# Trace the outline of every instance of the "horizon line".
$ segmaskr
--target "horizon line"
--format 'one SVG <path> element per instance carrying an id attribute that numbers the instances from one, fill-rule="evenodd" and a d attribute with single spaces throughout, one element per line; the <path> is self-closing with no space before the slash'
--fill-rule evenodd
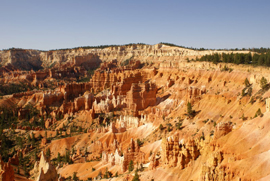
<path id="1" fill-rule="evenodd" d="M 67 50 L 83 48 L 84 49 L 102 49 L 112 47 L 117 47 L 133 45 L 149 45 L 153 46 L 158 44 L 162 44 L 167 46 L 184 48 L 194 50 L 200 51 L 209 50 L 225 50 L 229 51 L 236 50 L 234 51 L 241 50 L 249 50 L 249 51 L 253 49 L 270 49 L 270 47 L 265 47 L 239 48 L 209 48 L 199 47 L 201 48 L 182 46 L 184 45 L 178 45 L 173 43 L 165 42 L 160 42 L 156 44 L 139 43 L 139 42 L 137 43 L 118 44 L 114 44 L 106 45 L 104 44 L 92 46 L 78 46 L 70 48 L 64 48 L 52 49 L 44 50 L 32 48 L 26 48 L 12 47 L 7 49 L 3 49 L 0 51 L 15 50 L 29 50 L 46 51 L 44 52 L 50 51 Z"/>

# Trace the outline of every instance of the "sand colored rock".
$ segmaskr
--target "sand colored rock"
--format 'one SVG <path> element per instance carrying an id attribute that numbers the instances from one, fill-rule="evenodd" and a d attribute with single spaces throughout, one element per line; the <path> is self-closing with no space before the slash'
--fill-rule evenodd
<path id="1" fill-rule="evenodd" d="M 151 153 L 153 154 L 149 157 L 150 163 L 148 169 L 152 170 L 157 168 L 159 165 L 159 161 L 160 157 L 158 157 L 157 158 L 156 153 Z"/>
<path id="2" fill-rule="evenodd" d="M 226 123 L 220 122 L 216 127 L 214 137 L 214 139 L 217 139 L 221 137 L 226 135 L 227 134 L 232 131 L 232 125 L 230 123 Z"/>
<path id="3" fill-rule="evenodd" d="M 102 159 L 103 163 L 111 163 L 109 164 L 113 166 L 116 165 L 120 165 L 121 167 L 122 172 L 124 172 L 128 169 L 128 165 L 132 159 L 133 163 L 134 161 L 134 165 L 139 164 L 139 165 L 145 162 L 145 158 L 144 160 L 145 155 L 144 153 L 140 151 L 140 148 L 136 141 L 136 144 L 132 138 L 129 145 L 129 146 L 126 152 L 121 156 L 118 149 L 116 149 L 114 153 L 109 154 L 105 152 L 102 153 Z"/>
<path id="4" fill-rule="evenodd" d="M 56 169 L 53 165 L 49 163 L 49 162 L 45 156 L 43 152 L 41 152 L 41 156 L 40 161 L 35 163 L 33 170 L 31 172 L 32 177 L 35 178 L 36 181 L 57 181 L 58 179 L 58 177 Z"/>
<path id="5" fill-rule="evenodd" d="M 195 160 L 197 159 L 200 154 L 200 149 L 199 151 L 197 143 L 196 144 L 195 140 L 190 140 L 190 138 L 187 142 L 181 141 L 178 140 L 180 139 L 176 136 L 175 138 L 170 137 L 166 139 L 163 139 L 162 144 L 162 154 L 161 152 L 163 164 L 164 163 L 171 167 L 179 167 L 180 169 L 184 169 L 188 165 L 190 161 Z"/>
<path id="6" fill-rule="evenodd" d="M 89 55 L 81 56 L 76 56 L 74 59 L 74 64 L 77 66 L 82 66 L 86 69 L 88 70 L 90 69 L 94 69 L 98 67 L 101 62 L 98 57 L 97 55 L 93 54 L 87 54 Z"/>
<path id="7" fill-rule="evenodd" d="M 76 111 L 78 111 L 82 109 L 84 110 L 88 110 L 92 108 L 92 105 L 94 101 L 94 96 L 90 93 L 88 94 L 84 94 L 83 96 L 75 98 L 74 103 L 75 112 Z"/>

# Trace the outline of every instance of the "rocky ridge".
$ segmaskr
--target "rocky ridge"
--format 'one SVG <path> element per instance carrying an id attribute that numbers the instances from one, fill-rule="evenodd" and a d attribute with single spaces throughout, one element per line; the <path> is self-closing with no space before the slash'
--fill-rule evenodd
<path id="1" fill-rule="evenodd" d="M 1 65 L 6 65 L 10 64 L 17 68 L 21 68 L 27 70 L 35 69 L 39 69 L 43 67 L 48 67 L 55 64 L 62 64 L 70 62 L 74 62 L 78 65 L 90 66 L 82 62 L 89 61 L 96 62 L 100 61 L 105 62 L 110 61 L 116 59 L 121 62 L 126 60 L 132 57 L 133 58 L 145 62 L 157 61 L 161 62 L 165 60 L 170 60 L 175 61 L 179 60 L 184 60 L 188 57 L 189 58 L 194 58 L 209 54 L 220 53 L 230 53 L 233 51 L 222 51 L 210 50 L 200 51 L 194 50 L 178 47 L 173 47 L 162 44 L 150 45 L 144 45 L 135 44 L 131 45 L 127 45 L 97 49 L 99 48 L 88 49 L 80 48 L 76 49 L 58 50 L 43 51 L 35 50 L 14 49 L 4 50 L 0 51 L 0 61 Z M 249 51 L 237 51 L 246 53 Z"/>

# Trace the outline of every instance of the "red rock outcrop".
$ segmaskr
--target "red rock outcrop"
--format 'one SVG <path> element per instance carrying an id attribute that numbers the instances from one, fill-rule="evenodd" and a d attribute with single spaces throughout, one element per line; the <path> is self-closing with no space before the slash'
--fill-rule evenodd
<path id="1" fill-rule="evenodd" d="M 127 108 L 131 110 L 133 112 L 135 112 L 139 110 L 143 110 L 147 108 L 149 106 L 155 106 L 156 104 L 156 98 L 157 88 L 155 84 L 149 83 L 142 83 L 138 84 L 132 84 L 130 91 L 127 92 L 126 102 L 127 104 Z"/>
<path id="2" fill-rule="evenodd" d="M 42 99 L 41 106 L 51 106 L 51 105 L 56 103 L 57 102 L 62 102 L 64 98 L 64 96 L 62 92 L 49 92 L 47 93 L 43 93 L 43 97 Z"/>
<path id="3" fill-rule="evenodd" d="M 64 94 L 64 98 L 65 100 L 69 100 L 83 94 L 86 91 L 90 90 L 91 86 L 89 83 L 66 83 L 66 84 L 60 87 L 60 91 Z"/>
<path id="4" fill-rule="evenodd" d="M 94 96 L 90 93 L 85 93 L 83 96 L 75 98 L 74 101 L 74 105 L 75 111 L 78 111 L 82 109 L 83 110 L 90 110 L 92 107 L 94 100 Z"/>
<path id="5" fill-rule="evenodd" d="M 6 163 L 5 164 L 2 160 L 2 158 L 0 155 L 0 180 L 3 181 L 14 181 L 15 177 L 14 176 L 14 171 L 12 166 L 11 165 L 11 160 L 10 160 Z"/>
<path id="6" fill-rule="evenodd" d="M 10 161 L 11 164 L 15 165 L 19 165 L 19 159 L 18 154 L 19 156 L 19 151 L 15 154 L 14 154 Z"/>

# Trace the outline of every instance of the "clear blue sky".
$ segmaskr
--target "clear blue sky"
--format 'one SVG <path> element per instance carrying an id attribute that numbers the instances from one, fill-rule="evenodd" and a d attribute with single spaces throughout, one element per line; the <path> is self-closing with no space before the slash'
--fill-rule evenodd
<path id="1" fill-rule="evenodd" d="M 140 42 L 150 44 L 155 44 L 161 42 L 168 42 L 185 46 L 198 48 L 202 47 L 207 48 L 229 48 L 270 47 L 270 0 L 175 0 L 69 0 L 0 0 L 0 49 L 4 49 L 13 47 L 20 48 L 42 49 L 43 50 L 63 48 L 69 48 L 81 46 L 89 46 L 109 44 L 121 44 L 136 43 Z"/>

